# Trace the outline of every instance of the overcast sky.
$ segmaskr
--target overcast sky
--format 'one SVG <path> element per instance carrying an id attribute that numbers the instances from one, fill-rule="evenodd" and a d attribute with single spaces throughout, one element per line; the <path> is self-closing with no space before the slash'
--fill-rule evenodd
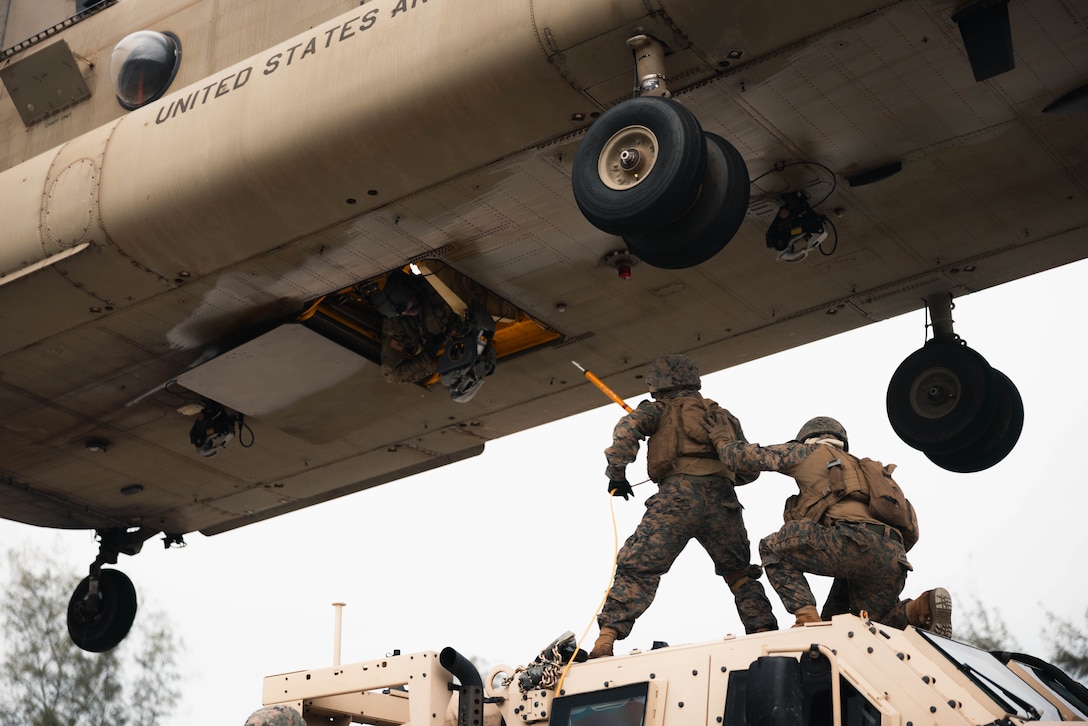
<path id="1" fill-rule="evenodd" d="M 164 550 L 154 538 L 137 557 L 122 557 L 117 567 L 133 578 L 141 603 L 139 618 L 164 611 L 183 640 L 184 703 L 169 724 L 240 726 L 260 704 L 264 676 L 333 664 L 333 602 L 344 602 L 343 663 L 451 646 L 485 664 L 523 665 L 566 629 L 593 644 L 596 611 L 609 584 L 614 551 L 612 504 L 620 543 L 633 531 L 655 486 L 640 485 L 632 502 L 607 497 L 603 452 L 621 410 L 587 384 L 586 395 L 600 395 L 600 409 L 489 443 L 483 456 L 210 538 L 191 533 L 186 549 Z M 840 420 L 849 431 L 852 453 L 898 464 L 896 478 L 919 512 L 921 535 L 904 595 L 943 585 L 954 595 L 953 625 L 977 602 L 1000 613 L 1022 650 L 1045 657 L 1050 650 L 1041 636 L 1049 611 L 1083 626 L 1088 598 L 1083 562 L 1088 536 L 1083 516 L 1086 480 L 1080 456 L 1088 413 L 1087 347 L 1088 261 L 955 300 L 954 331 L 1018 386 L 1026 410 L 1023 434 L 1013 454 L 989 470 L 968 475 L 945 472 L 899 440 L 888 425 L 884 404 L 887 383 L 898 364 L 925 341 L 923 310 L 702 378 L 703 392 L 739 416 L 749 440 L 765 444 L 790 440 L 808 417 L 827 414 Z M 743 630 L 727 589 L 698 543 L 691 543 L 661 584 L 657 599 L 617 650 L 711 640 Z M 2 521 L 0 535 L 5 546 L 38 546 L 71 566 L 73 589 L 98 551 L 91 532 L 58 532 Z M 795 488 L 791 479 L 770 472 L 739 491 L 756 562 L 757 540 L 781 525 L 782 502 Z M 645 479 L 644 450 L 627 477 L 634 483 Z M 793 623 L 768 585 L 781 626 Z M 821 601 L 829 581 L 810 577 Z"/>

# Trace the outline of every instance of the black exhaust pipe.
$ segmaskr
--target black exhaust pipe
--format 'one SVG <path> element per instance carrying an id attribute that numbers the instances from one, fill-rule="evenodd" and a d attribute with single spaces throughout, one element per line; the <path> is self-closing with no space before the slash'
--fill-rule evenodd
<path id="1" fill-rule="evenodd" d="M 459 691 L 458 726 L 483 726 L 483 688 L 482 679 L 476 667 L 466 658 L 451 647 L 445 647 L 439 655 L 439 662 L 444 668 L 460 681 L 461 685 Z"/>

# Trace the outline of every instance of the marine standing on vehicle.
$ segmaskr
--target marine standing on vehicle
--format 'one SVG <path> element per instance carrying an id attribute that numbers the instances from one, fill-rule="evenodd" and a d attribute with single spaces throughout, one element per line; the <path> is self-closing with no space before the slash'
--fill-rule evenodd
<path id="1" fill-rule="evenodd" d="M 618 553 L 614 581 L 598 619 L 600 634 L 589 657 L 612 656 L 614 640 L 626 638 L 637 618 L 651 605 L 660 580 L 692 537 L 696 539 L 713 559 L 716 573 L 724 578 L 734 596 L 738 613 L 747 633 L 778 629 L 759 577 L 760 567 L 750 564 L 751 548 L 733 485 L 752 482 L 758 474 L 738 474 L 720 462 L 703 424 L 704 416 L 714 420 L 730 439 L 745 440 L 739 421 L 717 403 L 700 395 L 700 374 L 694 361 L 684 355 L 666 355 L 652 362 L 646 379 L 654 400 L 644 401 L 615 425 L 612 445 L 605 450 L 609 493 L 626 499 L 634 493 L 626 477 L 626 466 L 636 459 L 640 441 L 648 436 L 647 465 L 650 478 L 658 484 L 658 492 L 647 500 L 644 518 Z"/>
<path id="2" fill-rule="evenodd" d="M 796 616 L 796 625 L 817 622 L 848 611 L 858 615 L 864 610 L 871 619 L 901 629 L 910 624 L 951 638 L 951 597 L 943 587 L 927 591 L 915 600 L 898 601 L 911 566 L 905 553 L 918 541 L 918 522 L 913 507 L 890 476 L 896 466 L 851 456 L 846 430 L 831 417 L 815 417 L 804 424 L 792 442 L 764 447 L 736 439 L 729 428 L 708 415 L 703 421 L 725 466 L 762 471 L 778 471 L 794 478 L 800 492 L 787 498 L 782 529 L 762 539 L 758 547 L 767 576 L 788 611 Z M 828 576 L 835 578 L 821 617 L 804 573 Z"/>

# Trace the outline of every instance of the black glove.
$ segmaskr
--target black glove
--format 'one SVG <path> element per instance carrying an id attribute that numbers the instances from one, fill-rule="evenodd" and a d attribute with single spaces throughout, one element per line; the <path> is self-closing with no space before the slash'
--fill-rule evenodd
<path id="1" fill-rule="evenodd" d="M 608 486 L 609 493 L 613 496 L 622 496 L 625 501 L 634 494 L 631 486 L 626 479 L 622 479 L 618 480 L 610 480 Z"/>

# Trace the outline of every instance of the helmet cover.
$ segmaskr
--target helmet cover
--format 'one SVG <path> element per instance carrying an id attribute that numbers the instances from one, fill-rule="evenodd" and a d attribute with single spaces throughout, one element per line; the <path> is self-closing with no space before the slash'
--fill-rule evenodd
<path id="1" fill-rule="evenodd" d="M 848 451 L 848 439 L 846 430 L 838 421 L 830 417 L 819 416 L 811 419 L 803 425 L 796 436 L 796 440 L 800 442 L 823 435 L 832 437 L 841 440 L 844 445 L 844 449 Z"/>
<path id="2" fill-rule="evenodd" d="M 678 354 L 673 354 L 660 357 L 651 363 L 646 378 L 649 390 L 653 393 L 676 389 L 691 389 L 698 390 L 701 386 L 699 370 L 695 362 L 686 355 Z"/>
<path id="3" fill-rule="evenodd" d="M 250 715 L 244 726 L 305 726 L 305 721 L 299 712 L 285 705 L 275 705 L 262 708 Z"/>
<path id="4" fill-rule="evenodd" d="M 382 288 L 370 294 L 369 298 L 371 302 L 384 317 L 391 318 L 402 315 L 412 307 L 419 304 L 421 300 L 421 288 L 419 279 L 400 270 L 394 270 L 388 274 Z"/>

